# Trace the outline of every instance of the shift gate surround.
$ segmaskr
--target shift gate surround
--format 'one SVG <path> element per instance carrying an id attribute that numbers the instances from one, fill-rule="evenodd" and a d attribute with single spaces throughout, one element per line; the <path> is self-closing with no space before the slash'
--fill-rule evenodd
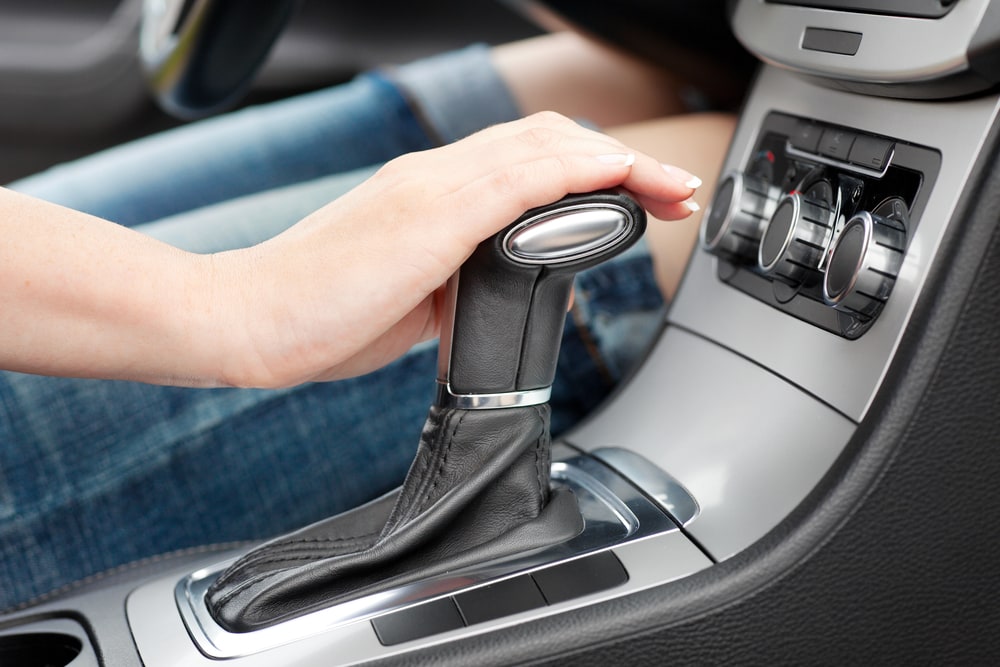
<path id="1" fill-rule="evenodd" d="M 699 515 L 698 504 L 677 480 L 633 452 L 612 448 L 594 451 L 589 455 L 580 453 L 566 445 L 560 445 L 551 476 L 553 484 L 570 488 L 576 495 L 585 520 L 584 532 L 567 542 L 536 551 L 478 564 L 297 617 L 273 626 L 244 633 L 229 632 L 216 623 L 204 602 L 211 583 L 225 570 L 230 561 L 196 571 L 177 582 L 173 594 L 184 625 L 200 651 L 211 658 L 228 659 L 252 655 L 310 637 L 406 610 L 526 575 L 535 575 L 580 559 L 668 535 L 676 536 Z M 534 610 L 540 616 L 562 611 L 559 605 Z M 621 590 L 608 592 L 612 595 L 633 592 L 629 586 L 620 586 Z M 643 487 L 636 486 L 631 480 L 640 481 Z M 477 626 L 470 624 L 468 630 L 475 631 Z"/>

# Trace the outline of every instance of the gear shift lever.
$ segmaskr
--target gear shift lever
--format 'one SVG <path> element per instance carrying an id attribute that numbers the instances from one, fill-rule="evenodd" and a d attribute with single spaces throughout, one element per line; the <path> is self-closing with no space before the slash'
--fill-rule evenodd
<path id="1" fill-rule="evenodd" d="M 548 400 L 574 274 L 622 252 L 639 238 L 645 229 L 645 212 L 626 194 L 608 191 L 572 196 L 529 212 L 495 236 L 483 242 L 450 281 L 439 356 L 438 400 L 431 408 L 414 461 L 400 490 L 356 509 L 268 542 L 242 557 L 218 577 L 206 594 L 206 605 L 217 622 L 232 633 L 259 629 L 321 608 L 452 570 L 566 541 L 582 531 L 582 518 L 570 491 L 549 488 L 550 446 Z"/>
<path id="2" fill-rule="evenodd" d="M 568 196 L 558 202 L 532 210 L 509 227 L 481 244 L 450 281 L 439 353 L 438 405 L 469 409 L 494 408 L 546 403 L 555 373 L 564 320 L 575 274 L 622 252 L 639 238 L 645 229 L 644 211 L 628 196 L 610 191 Z"/>

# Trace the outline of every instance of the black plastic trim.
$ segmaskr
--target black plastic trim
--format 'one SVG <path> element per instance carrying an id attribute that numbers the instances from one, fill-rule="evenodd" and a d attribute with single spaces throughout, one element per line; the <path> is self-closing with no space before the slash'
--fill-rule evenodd
<path id="1" fill-rule="evenodd" d="M 801 48 L 811 50 L 850 56 L 856 55 L 860 47 L 863 37 L 863 33 L 814 27 L 806 27 L 802 37 Z"/>

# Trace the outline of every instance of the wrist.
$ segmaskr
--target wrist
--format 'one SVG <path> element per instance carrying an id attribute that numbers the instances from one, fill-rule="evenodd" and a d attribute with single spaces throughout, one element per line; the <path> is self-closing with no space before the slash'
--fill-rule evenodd
<path id="1" fill-rule="evenodd" d="M 274 376 L 264 363 L 260 345 L 260 330 L 272 325 L 264 302 L 269 298 L 261 286 L 268 284 L 261 276 L 260 260 L 253 248 L 199 256 L 201 278 L 199 282 L 208 287 L 199 293 L 200 307 L 193 313 L 195 320 L 190 330 L 201 332 L 199 340 L 192 341 L 192 349 L 200 350 L 197 361 L 204 370 L 206 378 L 213 384 L 220 386 L 251 388 L 267 388 L 276 386 Z"/>

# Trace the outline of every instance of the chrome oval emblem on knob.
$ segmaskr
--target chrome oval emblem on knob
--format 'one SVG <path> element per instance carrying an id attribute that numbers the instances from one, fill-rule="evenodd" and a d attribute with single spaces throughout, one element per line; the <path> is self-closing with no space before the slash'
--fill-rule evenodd
<path id="1" fill-rule="evenodd" d="M 546 264 L 573 261 L 599 252 L 627 234 L 634 225 L 632 217 L 626 209 L 606 204 L 590 204 L 569 207 L 544 213 L 526 220 L 509 231 L 504 238 L 502 244 L 504 252 L 515 261 L 532 264 Z"/>

